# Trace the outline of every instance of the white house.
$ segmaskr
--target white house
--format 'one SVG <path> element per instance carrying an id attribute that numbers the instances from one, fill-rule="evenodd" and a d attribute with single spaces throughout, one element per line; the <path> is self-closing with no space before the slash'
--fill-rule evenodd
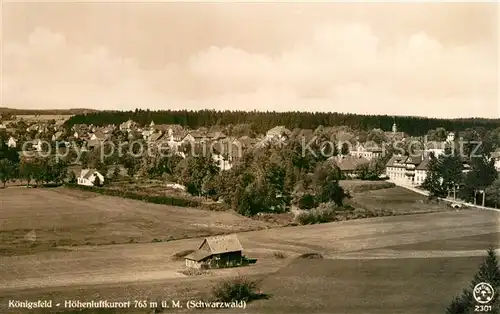
<path id="1" fill-rule="evenodd" d="M 450 132 L 447 136 L 447 138 L 446 142 L 450 143 L 454 142 L 455 138 L 455 134 L 454 132 Z"/>
<path id="2" fill-rule="evenodd" d="M 38 152 L 42 152 L 43 150 L 43 144 L 42 140 L 38 139 L 37 139 L 33 141 L 32 147 Z"/>
<path id="3" fill-rule="evenodd" d="M 15 137 L 10 136 L 7 142 L 7 146 L 11 148 L 15 148 L 17 145 L 17 143 L 15 139 L 13 138 Z"/>
<path id="4" fill-rule="evenodd" d="M 265 137 L 259 141 L 258 146 L 262 147 L 263 146 L 273 143 L 278 144 L 280 145 L 285 143 L 288 139 L 292 133 L 292 132 L 283 126 L 277 126 L 267 131 Z"/>
<path id="5" fill-rule="evenodd" d="M 424 142 L 424 156 L 428 157 L 431 153 L 436 157 L 438 157 L 446 152 L 447 144 L 450 142 L 437 142 L 432 141 L 428 142 Z"/>
<path id="6" fill-rule="evenodd" d="M 94 186 L 94 182 L 96 181 L 96 178 L 99 178 L 100 183 L 102 184 L 106 181 L 105 180 L 104 176 L 94 169 L 83 169 L 81 172 L 80 176 L 77 178 L 78 182 L 79 185 L 90 186 Z"/>
<path id="7" fill-rule="evenodd" d="M 60 131 L 56 132 L 56 133 L 52 135 L 52 141 L 57 141 L 65 134 L 61 131 Z"/>
<path id="8" fill-rule="evenodd" d="M 429 163 L 430 159 L 426 156 L 421 163 L 416 167 L 414 180 L 414 184 L 417 185 L 422 185 L 425 180 L 426 179 L 429 168 Z"/>
<path id="9" fill-rule="evenodd" d="M 406 161 L 408 158 L 408 156 L 393 156 L 388 162 L 386 166 L 386 174 L 389 178 L 389 179 L 393 181 L 402 182 L 406 181 L 405 173 L 406 171 Z"/>
<path id="10" fill-rule="evenodd" d="M 136 128 L 137 128 L 137 123 L 134 121 L 129 119 L 129 120 L 121 124 L 120 123 L 119 129 L 122 131 L 131 131 Z"/>
<path id="11" fill-rule="evenodd" d="M 380 147 L 374 143 L 368 143 L 364 145 L 360 143 L 358 143 L 353 150 L 349 151 L 349 155 L 360 158 L 363 157 L 369 160 L 382 156 L 383 151 L 381 147 Z"/>
<path id="12" fill-rule="evenodd" d="M 218 166 L 221 171 L 228 170 L 230 170 L 232 167 L 233 166 L 231 158 L 225 158 L 223 155 L 219 154 L 212 154 L 212 158 L 214 161 Z"/>
<path id="13" fill-rule="evenodd" d="M 497 149 L 496 151 L 491 154 L 491 158 L 493 158 L 494 162 L 495 169 L 500 172 L 500 149 Z"/>
<path id="14" fill-rule="evenodd" d="M 266 139 L 269 140 L 275 140 L 282 141 L 287 140 L 290 135 L 291 135 L 291 131 L 286 128 L 283 126 L 277 126 L 267 131 L 266 135 Z"/>

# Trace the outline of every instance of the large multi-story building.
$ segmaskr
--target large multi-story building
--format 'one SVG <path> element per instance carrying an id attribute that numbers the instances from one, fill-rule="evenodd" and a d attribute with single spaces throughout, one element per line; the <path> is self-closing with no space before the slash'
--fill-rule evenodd
<path id="1" fill-rule="evenodd" d="M 386 174 L 389 179 L 400 184 L 406 185 L 417 186 L 422 184 L 425 179 L 427 175 L 429 158 L 424 158 L 421 156 L 408 156 L 398 155 L 392 157 L 389 161 L 386 166 Z"/>
<path id="2" fill-rule="evenodd" d="M 408 158 L 408 156 L 399 155 L 395 155 L 390 159 L 386 165 L 386 174 L 389 179 L 393 181 L 396 181 L 401 182 L 405 181 L 406 163 L 405 163 Z"/>

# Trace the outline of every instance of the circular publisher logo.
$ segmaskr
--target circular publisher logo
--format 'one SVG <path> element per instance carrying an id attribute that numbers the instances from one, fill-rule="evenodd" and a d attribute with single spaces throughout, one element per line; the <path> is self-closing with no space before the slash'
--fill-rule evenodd
<path id="1" fill-rule="evenodd" d="M 494 290 L 492 286 L 488 283 L 482 282 L 475 286 L 473 292 L 473 296 L 476 301 L 481 304 L 486 304 L 490 302 L 493 298 L 494 294 Z"/>

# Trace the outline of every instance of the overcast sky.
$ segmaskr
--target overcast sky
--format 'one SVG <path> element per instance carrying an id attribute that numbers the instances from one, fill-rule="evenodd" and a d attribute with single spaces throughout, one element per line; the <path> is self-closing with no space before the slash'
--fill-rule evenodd
<path id="1" fill-rule="evenodd" d="M 498 68 L 499 62 L 498 4 L 392 3 L 388 4 L 322 3 L 231 3 L 7 3 L 2 6 L 2 102 L 4 106 L 19 108 L 72 108 L 79 107 L 103 109 L 206 109 L 333 111 L 375 114 L 414 115 L 440 117 L 500 117 Z"/>

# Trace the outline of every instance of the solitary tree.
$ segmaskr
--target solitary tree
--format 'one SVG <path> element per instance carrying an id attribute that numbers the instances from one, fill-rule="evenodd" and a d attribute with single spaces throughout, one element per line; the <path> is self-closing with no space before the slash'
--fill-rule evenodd
<path id="1" fill-rule="evenodd" d="M 317 167 L 314 173 L 313 178 L 313 185 L 315 192 L 316 198 L 319 203 L 326 202 L 334 202 L 338 206 L 343 206 L 343 200 L 348 196 L 343 189 L 339 184 L 339 181 L 341 177 L 340 169 L 337 167 L 326 162 Z"/>
<path id="2" fill-rule="evenodd" d="M 27 186 L 29 186 L 31 182 L 34 178 L 36 171 L 37 173 L 36 163 L 33 162 L 28 160 L 22 160 L 19 166 L 19 179 L 26 181 Z"/>
<path id="3" fill-rule="evenodd" d="M 485 206 L 486 193 L 486 189 L 494 182 L 497 177 L 497 172 L 494 166 L 493 161 L 489 161 L 484 157 L 479 158 L 472 158 L 472 169 L 465 177 L 464 183 L 464 187 L 461 194 L 464 199 L 469 200 L 473 198 L 474 203 L 476 203 L 476 197 L 478 193 L 482 193 L 482 205 Z"/>
<path id="4" fill-rule="evenodd" d="M 444 155 L 440 156 L 438 159 L 438 172 L 439 172 L 443 188 L 447 191 L 453 191 L 453 198 L 456 198 L 456 189 L 462 182 L 463 176 L 462 172 L 463 168 L 463 164 L 457 151 L 447 148 Z"/>
<path id="5" fill-rule="evenodd" d="M 427 175 L 422 185 L 423 188 L 429 191 L 430 195 L 438 197 L 442 197 L 445 196 L 446 192 L 443 188 L 441 182 L 441 175 L 440 175 L 438 159 L 431 155 L 428 166 L 429 170 Z"/>
<path id="6" fill-rule="evenodd" d="M 8 159 L 5 158 L 0 160 L 0 180 L 3 184 L 4 188 L 8 181 L 14 179 L 15 177 L 15 165 L 13 162 Z"/>
<path id="7" fill-rule="evenodd" d="M 93 180 L 93 185 L 98 187 L 102 186 L 102 183 L 100 177 L 97 175 L 96 174 L 94 181 Z"/>
<path id="8" fill-rule="evenodd" d="M 111 175 L 111 179 L 114 181 L 115 181 L 119 178 L 120 174 L 120 170 L 118 166 L 115 166 L 115 167 Z"/>
<path id="9" fill-rule="evenodd" d="M 493 203 L 495 204 L 495 206 L 496 208 L 499 204 L 500 206 L 500 177 L 498 177 L 486 190 L 486 194 L 488 199 Z"/>
<path id="10" fill-rule="evenodd" d="M 77 182 L 76 174 L 72 171 L 69 175 L 69 179 L 68 182 L 72 184 L 76 184 Z"/>

